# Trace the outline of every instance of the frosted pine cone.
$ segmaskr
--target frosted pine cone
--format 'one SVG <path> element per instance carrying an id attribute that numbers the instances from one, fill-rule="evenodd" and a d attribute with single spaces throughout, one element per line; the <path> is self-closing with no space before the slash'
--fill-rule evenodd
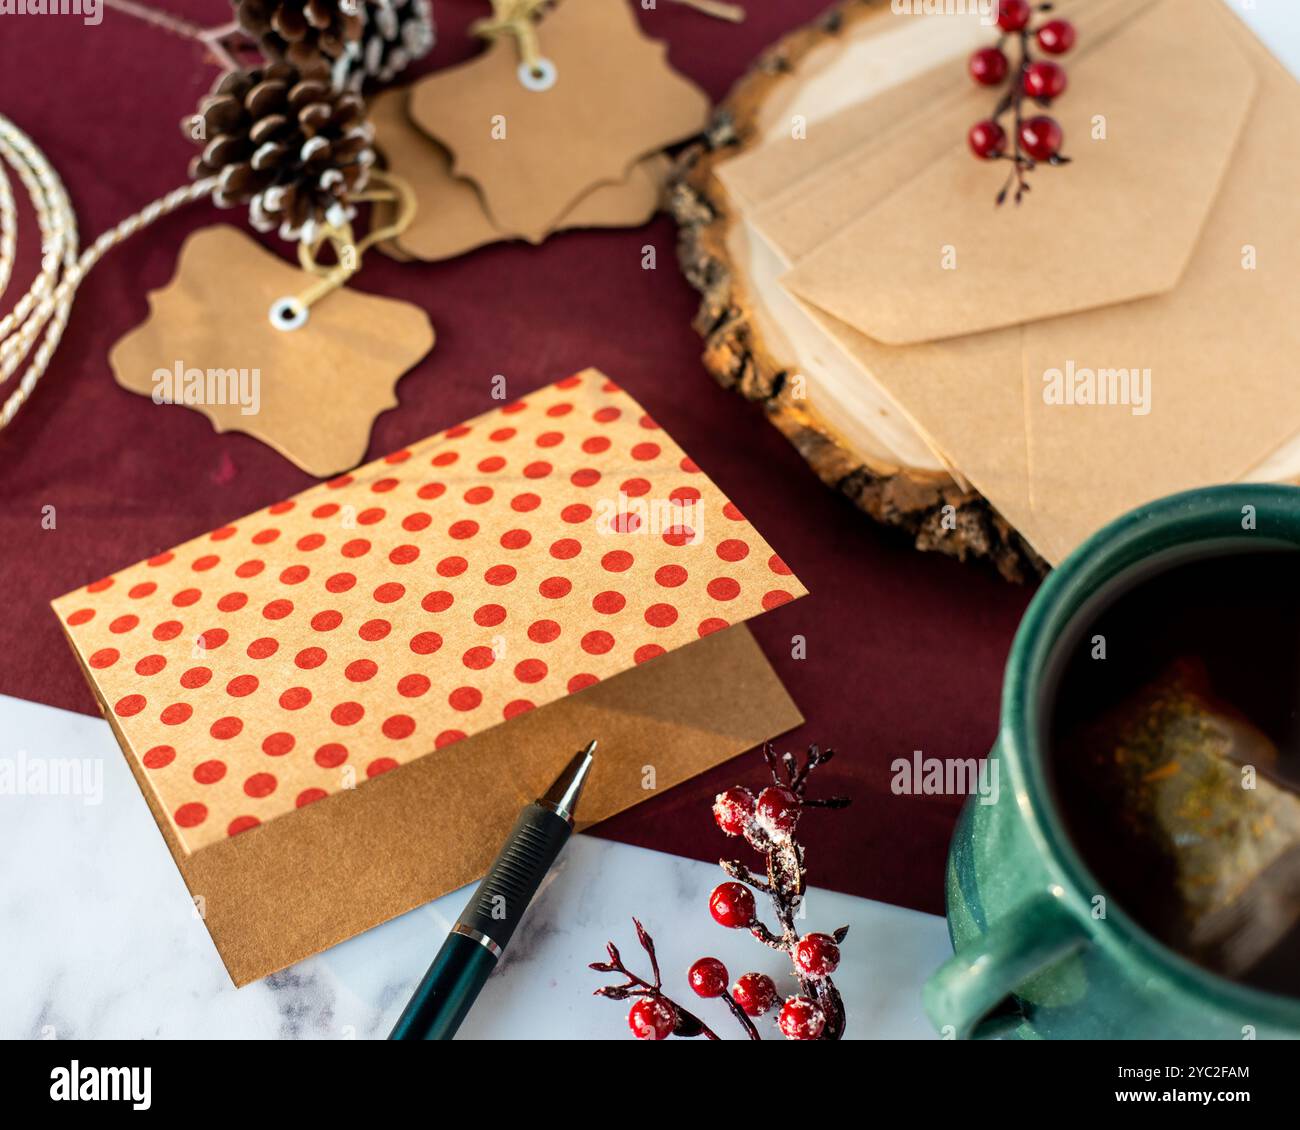
<path id="1" fill-rule="evenodd" d="M 362 7 L 363 27 L 359 40 L 348 44 L 343 56 L 334 63 L 335 80 L 340 86 L 359 91 L 366 83 L 385 84 L 394 80 L 413 62 L 427 55 L 434 45 L 435 31 L 430 0 L 365 0 Z"/>
<path id="2" fill-rule="evenodd" d="M 234 0 L 236 17 L 242 29 L 257 41 L 269 59 L 286 60 L 298 66 L 308 66 L 319 56 L 333 60 L 341 57 L 360 37 L 364 21 L 361 12 L 362 0 Z"/>
<path id="3" fill-rule="evenodd" d="M 259 231 L 277 230 L 283 239 L 314 242 L 322 223 L 340 224 L 352 218 L 353 210 L 347 199 L 366 185 L 374 161 L 373 130 L 360 95 L 335 89 L 327 65 L 321 60 L 304 70 L 284 61 L 226 74 L 200 105 L 198 117 L 184 120 L 182 129 L 205 144 L 202 152 L 190 165 L 193 178 L 219 177 L 212 199 L 221 207 L 248 204 L 251 224 Z"/>

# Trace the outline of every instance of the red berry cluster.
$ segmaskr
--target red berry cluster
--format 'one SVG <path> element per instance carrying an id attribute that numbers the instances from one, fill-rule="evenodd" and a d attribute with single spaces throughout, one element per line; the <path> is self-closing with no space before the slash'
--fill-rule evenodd
<path id="1" fill-rule="evenodd" d="M 839 1039 L 846 1023 L 842 1001 L 830 978 L 840 964 L 840 946 L 849 929 L 799 935 L 794 923 L 804 891 L 803 849 L 792 837 L 805 809 L 844 807 L 846 798 L 809 799 L 805 794 L 809 773 L 832 758 L 833 751 L 811 746 L 802 766 L 788 753 L 778 757 L 769 744 L 763 748 L 774 782 L 756 795 L 738 785 L 717 795 L 712 812 L 720 829 L 729 836 L 741 837 L 766 856 L 766 875 L 755 874 L 739 861 L 721 860 L 720 865 L 730 878 L 711 892 L 708 909 L 716 922 L 727 928 L 747 930 L 766 945 L 787 953 L 801 991 L 781 1001 L 775 981 L 765 973 L 745 972 L 728 989 L 729 975 L 725 965 L 715 957 L 702 957 L 689 968 L 688 983 L 702 999 L 723 999 L 750 1039 L 761 1039 L 754 1021 L 780 1006 L 776 1026 L 788 1039 Z M 626 982 L 596 991 L 612 999 L 638 998 L 631 1007 L 627 1023 L 640 1039 L 664 1039 L 671 1035 L 719 1038 L 704 1022 L 663 994 L 653 940 L 636 921 L 637 936 L 650 959 L 654 980 L 647 981 L 628 971 L 612 942 L 607 947 L 611 961 L 592 964 L 593 970 L 622 973 Z M 777 933 L 758 919 L 754 889 L 769 895 L 780 929 Z"/>
<path id="2" fill-rule="evenodd" d="M 997 196 L 997 204 L 1004 203 L 1012 183 L 1016 185 L 1015 200 L 1018 204 L 1029 187 L 1024 175 L 1042 161 L 1057 166 L 1070 161 L 1060 153 L 1064 135 L 1058 122 L 1046 113 L 1025 117 L 1022 104 L 1026 96 L 1045 109 L 1068 88 L 1066 69 L 1054 61 L 1033 59 L 1033 44 L 1048 55 L 1058 56 L 1070 51 L 1076 40 L 1075 26 L 1063 19 L 1049 19 L 1036 28 L 1030 26 L 1034 11 L 1049 13 L 1053 6 L 1050 2 L 1032 6 L 1028 0 L 999 0 L 997 21 L 1002 34 L 997 45 L 979 49 L 969 58 L 968 71 L 977 84 L 993 87 L 1003 85 L 1012 69 L 1003 47 L 1011 37 L 1019 41 L 1019 61 L 1007 91 L 1003 95 L 991 116 L 972 125 L 967 138 L 972 152 L 981 159 L 1007 159 L 1013 162 L 1013 172 Z M 998 119 L 1009 111 L 1013 112 L 1013 153 L 1007 154 L 1008 134 Z"/>
<path id="3" fill-rule="evenodd" d="M 757 797 L 748 789 L 741 786 L 734 786 L 719 794 L 715 799 L 713 810 L 718 827 L 729 836 L 743 836 L 756 850 L 765 851 L 775 842 L 789 839 L 795 829 L 801 813 L 800 799 L 788 788 L 781 786 L 770 786 L 762 790 Z"/>

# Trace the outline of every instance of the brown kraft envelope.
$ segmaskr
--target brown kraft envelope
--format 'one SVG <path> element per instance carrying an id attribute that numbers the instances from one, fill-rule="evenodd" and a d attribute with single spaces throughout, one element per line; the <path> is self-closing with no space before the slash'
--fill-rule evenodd
<path id="1" fill-rule="evenodd" d="M 857 220 L 952 149 L 964 126 L 990 111 L 990 90 L 973 84 L 959 59 L 933 67 L 916 51 L 915 65 L 926 68 L 838 115 L 847 122 L 835 132 L 854 131 L 861 139 L 833 161 L 824 161 L 779 192 L 768 192 L 761 200 L 755 223 L 790 263 L 800 264 L 841 233 L 847 233 Z M 1070 0 L 1057 6 L 1060 15 L 1068 17 L 1078 30 L 1079 44 L 1071 54 L 1071 64 L 1098 49 L 1117 28 L 1133 18 L 1149 0 Z M 928 33 L 931 26 L 942 25 L 944 36 L 951 37 L 948 20 L 884 17 L 876 22 L 905 21 L 917 32 Z M 756 160 L 769 148 L 775 156 L 788 149 L 799 150 L 803 143 L 760 148 Z M 761 170 L 741 170 L 742 184 L 766 184 L 753 174 Z M 727 170 L 740 159 L 723 165 L 719 176 L 730 185 L 733 177 Z M 807 168 L 807 156 L 790 167 Z"/>
<path id="2" fill-rule="evenodd" d="M 887 3 L 879 2 L 870 16 L 856 20 L 841 35 L 818 45 L 799 61 L 798 70 L 785 75 L 777 92 L 765 98 L 758 130 L 762 140 L 720 163 L 716 172 L 729 194 L 746 210 L 767 203 L 806 179 L 812 184 L 821 172 L 839 164 L 893 123 L 933 106 L 938 97 L 970 85 L 960 60 L 967 53 L 990 42 L 990 30 L 973 7 L 967 16 L 924 19 L 894 14 Z M 854 102 L 837 109 L 843 92 L 851 91 Z M 851 80 L 845 82 L 844 71 L 852 70 Z M 802 129 L 796 129 L 796 114 L 801 120 Z"/>
<path id="3" fill-rule="evenodd" d="M 1056 561 L 1106 519 L 1164 491 L 1238 477 L 1300 427 L 1300 403 L 1283 370 L 1299 346 L 1286 310 L 1293 291 L 1279 278 L 1242 270 L 1241 251 L 1253 244 L 1274 273 L 1284 268 L 1300 217 L 1285 184 L 1297 167 L 1296 130 L 1268 131 L 1279 143 L 1264 146 L 1255 135 L 1271 121 L 1296 115 L 1295 85 L 1220 5 L 1166 0 L 1147 9 L 1071 70 L 1074 85 L 1056 107 L 1076 159 L 1069 168 L 1037 170 L 1032 195 L 1020 208 L 994 209 L 989 198 L 999 172 L 954 148 L 849 228 L 849 242 L 884 216 L 909 229 L 910 247 L 887 243 L 850 271 L 835 238 L 799 261 L 787 284 L 809 310 L 1049 561 Z M 1048 406 L 1043 399 L 1044 375 L 1073 361 L 1080 366 L 1140 366 L 1153 372 L 1153 411 L 1132 421 L 1129 407 Z M 1005 319 L 980 299 L 967 306 L 935 298 L 950 280 L 968 270 L 1030 322 L 1010 327 L 892 347 L 870 335 L 911 338 L 947 322 L 958 335 L 972 324 Z M 1035 259 L 987 245 L 986 228 L 1013 241 L 1061 220 L 1094 226 L 1094 246 L 1036 244 L 1051 264 L 1040 278 Z M 1125 259 L 1132 249 L 1106 235 L 1108 218 L 1116 230 L 1135 231 L 1134 213 L 1161 239 L 1139 241 L 1161 264 L 1134 269 Z M 1174 120 L 1200 138 L 1204 126 L 1240 139 L 1235 148 L 1189 152 L 1166 137 Z M 863 293 L 879 293 L 879 278 L 912 280 L 911 311 L 895 298 L 878 311 L 860 300 Z M 1094 219 L 1069 182 L 1086 161 L 1096 166 L 1081 181 L 1113 205 Z M 1045 277 L 1058 278 L 1066 246 L 1075 273 L 1053 318 Z M 1171 204 L 1135 180 L 1181 192 L 1189 170 L 1204 182 Z M 1090 144 L 1088 123 L 1095 112 L 1107 115 L 1111 140 Z M 939 249 L 946 243 L 957 248 L 958 270 L 941 273 Z M 1113 197 L 1104 183 L 1125 170 L 1130 197 Z M 1166 292 L 1136 301 L 1105 303 L 1163 286 Z M 820 262 L 844 261 L 843 275 L 812 269 Z M 977 248 L 1001 267 L 1001 274 L 983 271 Z M 1199 225 L 1186 207 L 1189 199 L 1205 209 Z M 882 162 L 908 148 L 905 139 L 883 153 Z M 961 129 L 961 115 L 955 114 L 940 128 Z M 964 296 L 969 282 L 951 283 Z"/>
<path id="4" fill-rule="evenodd" d="M 897 348 L 881 344 L 809 302 L 800 302 L 806 312 L 864 371 L 864 379 L 875 379 L 961 483 L 971 479 L 1017 529 L 1026 530 L 1032 518 L 1028 498 L 1026 441 L 1023 428 L 1006 423 L 1022 414 L 1023 390 L 1016 379 L 989 385 L 971 382 L 966 375 L 971 367 L 1001 375 L 1020 373 L 1019 336 L 1012 331 L 965 337 L 957 351 L 948 340 Z M 898 104 L 886 93 L 856 111 L 875 125 L 879 134 L 818 175 L 807 177 L 759 210 L 754 224 L 787 260 L 800 265 L 826 241 L 946 153 L 973 117 L 987 111 L 988 91 L 972 88 L 966 77 L 945 97 L 940 77 L 931 71 L 907 84 L 922 96 L 909 100 L 915 111 L 890 125 L 887 113 Z M 1061 9 L 1076 23 L 1081 39 L 1079 55 L 1087 55 L 1139 10 L 1127 0 L 1102 3 L 1082 0 Z M 867 256 L 859 267 L 863 275 L 875 270 L 875 259 Z M 966 458 L 954 461 L 949 449 L 960 450 Z"/>
<path id="5" fill-rule="evenodd" d="M 807 592 L 744 516 L 637 403 L 604 375 L 589 369 L 60 597 L 52 604 L 235 982 L 243 984 L 464 884 L 482 873 L 514 816 L 575 749 L 596 738 L 601 752 L 581 816 L 597 821 L 802 721 L 741 622 Z"/>
<path id="6" fill-rule="evenodd" d="M 940 158 L 801 262 L 787 277 L 788 288 L 883 344 L 904 345 L 984 331 L 1165 292 L 1175 285 L 1193 251 L 1258 85 L 1249 62 L 1222 35 L 1219 13 L 1200 0 L 1164 0 L 1070 66 L 1072 85 L 1053 107 L 1075 161 L 1064 169 L 1042 168 L 1031 175 L 1032 193 L 1020 207 L 992 208 L 992 198 L 1006 173 L 1005 164 L 975 161 L 958 131 Z M 940 269 L 940 251 L 947 243 L 957 250 L 957 269 Z M 1106 140 L 1089 140 L 1096 116 L 1106 119 Z M 886 268 L 857 275 L 864 258 Z M 856 278 L 851 292 L 839 289 L 846 275 Z M 906 153 L 910 138 L 897 145 Z"/>
<path id="7" fill-rule="evenodd" d="M 1025 328 L 1024 355 L 1026 422 L 1034 527 L 1051 560 L 1060 560 L 1090 533 L 1129 508 L 1162 495 L 1199 486 L 1245 478 L 1261 460 L 1300 432 L 1300 387 L 1295 378 L 1300 339 L 1295 251 L 1300 239 L 1300 85 L 1236 17 L 1211 4 L 1222 43 L 1236 45 L 1251 61 L 1260 85 L 1222 187 L 1183 276 L 1173 291 L 1112 311 L 1099 310 L 1035 323 Z M 1070 360 L 1080 365 L 1150 368 L 1149 412 L 1139 415 L 1123 405 L 1100 407 L 1047 405 L 1043 393 L 1043 375 Z"/>
<path id="8" fill-rule="evenodd" d="M 596 737 L 599 753 L 583 795 L 580 828 L 592 825 L 803 723 L 803 717 L 743 623 L 614 678 L 405 766 L 349 793 L 335 794 L 247 835 L 233 837 L 191 855 L 185 852 L 136 760 L 127 760 L 234 985 L 246 985 L 476 880 L 485 873 L 522 807 L 541 794 L 570 754 Z M 127 742 L 111 711 L 104 709 L 120 745 Z M 654 788 L 647 788 L 648 769 L 654 770 Z"/>

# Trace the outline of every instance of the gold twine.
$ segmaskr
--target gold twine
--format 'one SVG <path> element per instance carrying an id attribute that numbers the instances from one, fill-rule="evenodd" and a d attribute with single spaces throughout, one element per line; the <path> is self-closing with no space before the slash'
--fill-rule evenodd
<path id="1" fill-rule="evenodd" d="M 345 284 L 360 268 L 364 253 L 377 243 L 395 238 L 404 232 L 413 220 L 417 206 L 414 192 L 409 183 L 391 172 L 371 170 L 371 183 L 378 186 L 348 197 L 350 203 L 368 203 L 391 202 L 396 204 L 393 220 L 389 224 L 373 229 L 360 241 L 356 241 L 350 222 L 323 225 L 320 234 L 310 244 L 305 241 L 298 244 L 299 261 L 304 270 L 318 277 L 318 281 L 290 300 L 305 310 Z M 335 258 L 334 264 L 322 264 L 317 257 L 327 243 L 332 248 Z"/>
<path id="2" fill-rule="evenodd" d="M 493 15 L 476 21 L 469 27 L 472 34 L 489 40 L 508 35 L 515 38 L 522 64 L 532 71 L 536 69 L 541 59 L 535 20 L 552 0 L 492 0 Z"/>
<path id="3" fill-rule="evenodd" d="M 691 8 L 705 15 L 735 23 L 744 22 L 746 15 L 744 9 L 738 4 L 724 2 L 724 0 L 672 0 Z"/>
<path id="4" fill-rule="evenodd" d="M 78 288 L 87 274 L 106 253 L 138 231 L 187 204 L 210 194 L 217 183 L 215 177 L 197 181 L 166 194 L 106 231 L 86 248 L 80 248 L 76 216 L 62 181 L 40 148 L 9 119 L 0 113 L 0 297 L 9 283 L 16 250 L 17 219 L 16 204 L 5 168 L 11 169 L 26 190 L 41 238 L 42 254 L 40 269 L 29 288 L 0 319 L 0 386 L 26 363 L 17 385 L 0 404 L 0 431 L 8 426 L 41 380 L 62 337 Z"/>

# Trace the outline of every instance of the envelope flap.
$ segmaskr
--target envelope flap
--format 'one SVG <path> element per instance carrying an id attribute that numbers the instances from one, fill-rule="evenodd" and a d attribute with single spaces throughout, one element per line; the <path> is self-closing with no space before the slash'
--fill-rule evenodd
<path id="1" fill-rule="evenodd" d="M 1257 85 L 1254 73 L 1237 46 L 1224 38 L 1212 4 L 1164 0 L 1069 68 L 1071 87 L 1050 111 L 1063 126 L 1068 166 L 1030 171 L 1031 191 L 1021 205 L 994 206 L 994 196 L 1010 163 L 974 161 L 963 142 L 800 262 L 783 280 L 788 290 L 884 343 L 902 345 L 974 333 L 1166 292 L 1177 284 L 1217 193 Z"/>

